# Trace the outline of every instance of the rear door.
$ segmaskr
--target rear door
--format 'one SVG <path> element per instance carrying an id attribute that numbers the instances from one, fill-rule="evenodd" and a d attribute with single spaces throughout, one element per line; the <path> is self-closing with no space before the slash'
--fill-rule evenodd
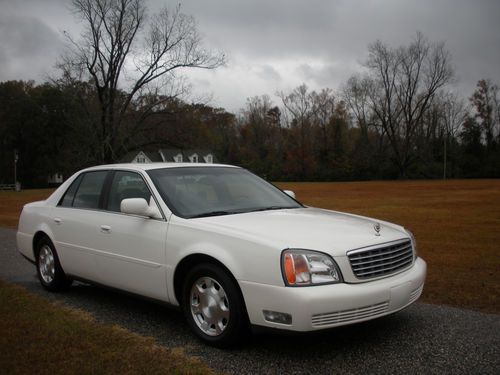
<path id="1" fill-rule="evenodd" d="M 103 190 L 110 171 L 102 170 L 82 173 L 67 190 L 57 207 L 51 210 L 52 218 L 52 230 L 54 234 L 56 248 L 63 268 L 68 274 L 90 280 L 97 280 L 98 272 L 96 265 L 95 254 L 102 246 L 100 235 L 99 218 L 102 214 Z"/>

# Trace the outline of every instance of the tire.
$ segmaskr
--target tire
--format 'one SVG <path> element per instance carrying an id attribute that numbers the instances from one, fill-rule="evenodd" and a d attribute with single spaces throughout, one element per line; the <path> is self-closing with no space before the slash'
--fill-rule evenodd
<path id="1" fill-rule="evenodd" d="M 51 241 L 47 238 L 43 238 L 37 243 L 36 252 L 36 265 L 38 277 L 41 284 L 47 290 L 55 292 L 66 290 L 70 287 L 72 280 L 68 278 L 61 267 L 57 253 Z"/>
<path id="2" fill-rule="evenodd" d="M 182 309 L 189 326 L 200 339 L 211 345 L 226 348 L 239 343 L 249 334 L 249 323 L 242 295 L 238 286 L 223 268 L 214 264 L 206 263 L 197 265 L 190 270 L 184 281 L 182 292 Z"/>

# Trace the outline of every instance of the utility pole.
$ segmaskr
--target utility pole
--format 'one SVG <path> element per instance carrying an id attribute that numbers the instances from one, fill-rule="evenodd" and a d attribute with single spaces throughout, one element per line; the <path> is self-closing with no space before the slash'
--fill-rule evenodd
<path id="1" fill-rule="evenodd" d="M 446 180 L 447 164 L 447 133 L 446 134 L 443 138 L 444 138 L 444 159 L 443 176 L 443 180 Z"/>
<path id="2" fill-rule="evenodd" d="M 14 151 L 14 181 L 15 191 L 19 191 L 17 179 L 17 168 L 18 156 L 18 152 L 16 148 Z"/>

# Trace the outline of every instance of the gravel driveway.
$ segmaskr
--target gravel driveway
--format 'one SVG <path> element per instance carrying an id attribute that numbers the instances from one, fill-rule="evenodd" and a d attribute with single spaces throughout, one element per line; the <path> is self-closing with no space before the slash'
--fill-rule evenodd
<path id="1" fill-rule="evenodd" d="M 0 278 L 16 283 L 47 298 L 62 301 L 68 305 L 88 311 L 100 322 L 118 324 L 140 334 L 151 336 L 167 348 L 184 347 L 187 353 L 199 357 L 216 370 L 232 374 L 329 374 L 333 373 L 352 374 L 415 374 L 441 374 L 445 373 L 462 374 L 500 374 L 500 315 L 488 314 L 442 306 L 417 303 L 397 314 L 370 322 L 307 335 L 277 335 L 265 334 L 257 335 L 241 348 L 230 350 L 214 349 L 198 342 L 191 334 L 180 313 L 174 309 L 113 291 L 78 283 L 70 291 L 63 294 L 52 294 L 43 290 L 37 280 L 34 266 L 22 258 L 15 249 L 15 231 L 0 228 Z"/>

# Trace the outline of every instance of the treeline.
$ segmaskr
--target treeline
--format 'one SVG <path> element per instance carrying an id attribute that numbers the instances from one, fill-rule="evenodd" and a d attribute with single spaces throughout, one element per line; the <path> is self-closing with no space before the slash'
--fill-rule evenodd
<path id="1" fill-rule="evenodd" d="M 343 93 L 336 96 L 332 90 L 310 91 L 304 84 L 288 93 L 281 93 L 281 105 L 274 104 L 267 95 L 248 99 L 245 108 L 237 115 L 205 105 L 188 104 L 173 99 L 128 137 L 123 137 L 123 147 L 117 150 L 116 162 L 130 150 L 155 150 L 161 147 L 192 148 L 208 148 L 213 150 L 220 161 L 241 165 L 272 180 L 351 180 L 409 178 L 440 178 L 477 177 L 500 177 L 500 145 L 498 133 L 498 119 L 492 116 L 499 108 L 486 104 L 487 99 L 498 98 L 498 89 L 488 81 L 480 81 L 467 106 L 463 100 L 448 94 L 439 94 L 422 118 L 414 137 L 409 141 L 402 137 L 396 140 L 408 146 L 411 157 L 402 175 L 394 149 L 389 137 L 366 107 L 364 115 L 354 112 L 353 107 L 359 109 L 346 94 L 352 90 L 357 92 L 359 83 L 350 80 Z M 47 176 L 57 173 L 67 176 L 81 168 L 100 163 L 96 138 L 79 103 L 80 97 L 71 88 L 48 84 L 36 85 L 31 82 L 12 81 L 0 83 L 0 183 L 13 183 L 14 152 L 18 153 L 18 179 L 27 187 L 47 186 Z"/>
<path id="2" fill-rule="evenodd" d="M 66 177 L 82 167 L 109 162 L 119 162 L 126 153 L 135 150 L 155 150 L 166 147 L 212 149 L 221 162 L 240 165 L 271 180 L 319 181 L 411 178 L 453 178 L 500 177 L 500 98 L 498 86 L 489 80 L 480 80 L 468 98 L 461 98 L 448 90 L 454 76 L 449 55 L 442 44 L 432 43 L 418 34 L 410 44 L 396 48 L 377 42 L 369 46 L 369 54 L 363 72 L 350 78 L 337 91 L 327 88 L 314 91 L 303 85 L 288 92 L 276 92 L 278 101 L 273 102 L 268 95 L 247 99 L 245 108 L 235 114 L 203 104 L 186 103 L 174 95 L 162 95 L 150 90 L 131 97 L 130 92 L 112 89 L 113 99 L 103 111 L 103 93 L 91 80 L 82 81 L 64 74 L 60 79 L 38 85 L 32 82 L 12 81 L 0 83 L 0 183 L 14 183 L 14 155 L 18 155 L 18 180 L 26 187 L 46 186 L 49 174 L 61 173 Z"/>

